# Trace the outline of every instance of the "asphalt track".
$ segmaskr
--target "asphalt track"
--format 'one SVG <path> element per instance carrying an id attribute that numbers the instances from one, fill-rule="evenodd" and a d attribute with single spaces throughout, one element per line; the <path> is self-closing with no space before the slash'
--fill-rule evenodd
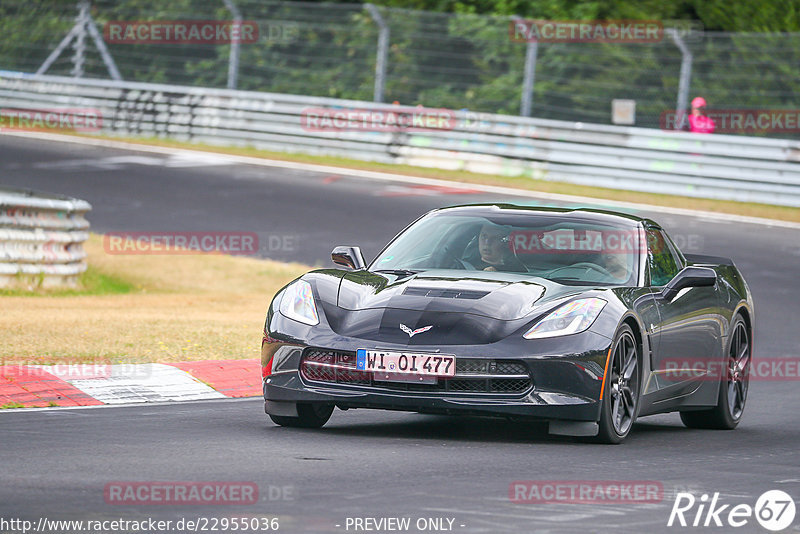
<path id="1" fill-rule="evenodd" d="M 259 399 L 88 409 L 31 410 L 0 414 L 0 518 L 96 519 L 261 516 L 280 518 L 281 532 L 355 532 L 345 528 L 348 517 L 411 517 L 413 533 L 417 518 L 452 517 L 455 532 L 727 531 L 732 528 L 666 527 L 676 491 L 719 494 L 721 504 L 751 504 L 766 490 L 779 489 L 800 498 L 800 391 L 796 380 L 752 382 L 744 422 L 733 432 L 687 430 L 675 414 L 642 418 L 623 446 L 598 446 L 546 435 L 541 428 L 492 419 L 439 417 L 365 410 L 337 411 L 325 429 L 314 431 L 279 428 L 267 421 Z M 456 194 L 425 187 L 301 171 L 230 163 L 218 157 L 186 158 L 0 136 L 0 185 L 31 188 L 84 198 L 94 205 L 89 217 L 94 231 L 242 231 L 259 233 L 261 256 L 328 266 L 330 249 L 336 244 L 359 244 L 370 258 L 401 228 L 429 209 L 450 204 L 505 200 L 553 206 L 553 202 L 478 193 Z M 757 308 L 755 358 L 798 358 L 794 340 L 800 296 L 800 230 L 657 213 L 644 213 L 663 224 L 685 251 L 732 256 L 750 284 Z M 103 486 L 112 481 L 210 481 L 254 481 L 260 488 L 260 503 L 247 506 L 119 506 L 104 503 Z M 664 486 L 663 502 L 647 504 L 520 504 L 509 501 L 509 485 L 516 480 L 655 480 Z M 752 519 L 736 532 L 766 532 Z M 789 530 L 800 532 L 800 515 Z"/>

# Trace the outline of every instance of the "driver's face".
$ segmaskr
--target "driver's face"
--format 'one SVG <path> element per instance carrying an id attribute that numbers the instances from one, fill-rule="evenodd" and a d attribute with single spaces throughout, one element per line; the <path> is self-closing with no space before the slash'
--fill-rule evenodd
<path id="1" fill-rule="evenodd" d="M 494 264 L 502 263 L 504 249 L 507 245 L 506 234 L 503 229 L 489 226 L 483 226 L 479 235 L 479 250 L 482 260 L 487 263 Z"/>

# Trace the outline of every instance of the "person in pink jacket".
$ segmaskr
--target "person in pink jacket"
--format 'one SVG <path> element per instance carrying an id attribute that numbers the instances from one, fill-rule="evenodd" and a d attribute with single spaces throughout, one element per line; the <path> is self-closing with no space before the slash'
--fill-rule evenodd
<path id="1" fill-rule="evenodd" d="M 691 112 L 688 118 L 690 131 L 696 133 L 712 133 L 715 131 L 716 125 L 712 118 L 705 115 L 706 101 L 703 97 L 698 96 L 693 99 L 691 103 Z"/>

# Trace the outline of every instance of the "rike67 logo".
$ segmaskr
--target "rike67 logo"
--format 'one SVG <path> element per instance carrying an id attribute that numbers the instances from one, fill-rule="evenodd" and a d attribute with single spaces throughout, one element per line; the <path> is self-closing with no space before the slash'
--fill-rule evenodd
<path id="1" fill-rule="evenodd" d="M 719 503 L 720 492 L 715 492 L 710 499 L 708 494 L 704 494 L 698 499 L 692 493 L 684 492 L 677 493 L 668 521 L 666 526 L 693 527 L 721 527 L 736 528 L 751 524 L 753 518 L 765 529 L 775 532 L 788 528 L 794 521 L 796 510 L 795 502 L 790 495 L 780 490 L 770 490 L 759 496 L 754 506 L 744 503 L 733 505 Z"/>

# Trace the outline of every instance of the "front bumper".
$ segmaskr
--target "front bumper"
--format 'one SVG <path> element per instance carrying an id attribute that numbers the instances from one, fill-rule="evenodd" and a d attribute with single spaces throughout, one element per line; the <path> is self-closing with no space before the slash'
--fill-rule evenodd
<path id="1" fill-rule="evenodd" d="M 338 336 L 334 339 L 315 339 L 310 343 L 272 333 L 262 342 L 262 365 L 272 365 L 272 373 L 263 380 L 266 413 L 274 415 L 296 416 L 296 403 L 320 403 L 333 404 L 341 408 L 369 408 L 427 413 L 502 416 L 530 419 L 593 422 L 599 419 L 601 389 L 611 340 L 590 330 L 580 334 L 536 341 L 524 340 L 506 340 L 488 345 L 404 346 L 380 343 L 380 349 L 406 351 L 440 352 L 455 354 L 457 359 L 495 359 L 499 361 L 511 360 L 523 363 L 531 377 L 531 386 L 524 391 L 512 393 L 484 392 L 471 393 L 448 391 L 401 391 L 370 381 L 366 384 L 353 384 L 314 380 L 300 372 L 301 360 L 306 349 L 319 347 L 339 352 L 354 352 L 359 348 L 374 347 L 374 342 Z"/>

